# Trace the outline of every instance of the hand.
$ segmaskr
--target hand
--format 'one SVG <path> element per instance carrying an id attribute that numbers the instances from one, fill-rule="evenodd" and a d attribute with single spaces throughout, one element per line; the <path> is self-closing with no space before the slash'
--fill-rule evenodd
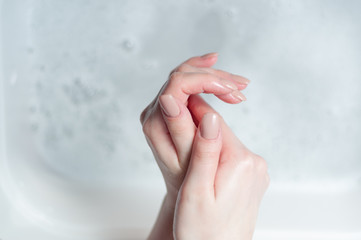
<path id="1" fill-rule="evenodd" d="M 189 95 L 203 93 L 210 93 L 214 94 L 223 101 L 234 104 L 246 100 L 244 95 L 239 91 L 245 89 L 249 81 L 243 77 L 231 74 L 223 71 L 210 68 L 217 60 L 217 54 L 208 54 L 201 57 L 195 57 L 188 60 L 172 71 L 169 78 L 156 97 L 142 113 L 140 118 L 147 141 L 152 150 L 165 181 L 167 190 L 167 194 L 164 201 L 157 221 L 149 239 L 167 239 L 172 236 L 172 226 L 175 203 L 179 189 L 183 181 L 188 165 L 194 137 L 196 132 L 196 124 L 193 120 L 192 116 L 187 107 Z M 167 233 L 162 230 L 168 229 Z"/>
<path id="2" fill-rule="evenodd" d="M 238 103 L 246 99 L 240 91 L 246 87 L 249 81 L 245 78 L 222 71 L 209 68 L 217 61 L 217 54 L 209 54 L 202 57 L 195 57 L 188 60 L 172 71 L 169 78 L 156 97 L 148 107 L 141 113 L 141 121 L 144 133 L 148 143 L 151 148 L 165 180 L 168 194 L 176 197 L 188 166 L 191 149 L 196 129 L 196 127 L 191 114 L 187 108 L 188 97 L 193 94 L 204 93 L 210 93 L 214 94 L 220 99 L 229 103 Z"/>
<path id="3" fill-rule="evenodd" d="M 174 235 L 176 240 L 199 240 L 203 239 L 212 240 L 233 240 L 237 239 L 248 240 L 252 238 L 261 199 L 269 184 L 269 177 L 265 160 L 249 151 L 238 139 L 215 111 L 198 96 L 190 96 L 188 107 L 197 121 L 201 121 L 194 140 L 193 149 L 187 174 L 178 196 L 174 219 Z"/>

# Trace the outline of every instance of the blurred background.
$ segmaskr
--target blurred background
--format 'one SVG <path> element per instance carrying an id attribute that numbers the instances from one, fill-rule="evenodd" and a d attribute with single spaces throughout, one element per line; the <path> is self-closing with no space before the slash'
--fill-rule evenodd
<path id="1" fill-rule="evenodd" d="M 41 239 L 68 239 L 72 236 L 103 239 L 121 235 L 128 239 L 145 236 L 153 223 L 164 193 L 164 185 L 161 175 L 143 136 L 138 118 L 140 113 L 156 95 L 172 69 L 189 57 L 210 52 L 219 52 L 219 60 L 215 67 L 250 78 L 251 84 L 244 92 L 249 100 L 237 105 L 228 105 L 211 96 L 204 96 L 213 107 L 218 110 L 242 141 L 252 150 L 267 159 L 272 182 L 261 210 L 257 239 L 274 236 L 278 239 L 312 239 L 360 239 L 361 225 L 361 92 L 361 1 L 238 1 L 234 0 L 162 1 L 91 0 L 59 1 L 31 0 L 1 0 L 0 5 L 0 154 L 1 160 L 0 181 L 2 188 L 0 200 L 0 239 L 23 239 L 18 230 Z"/>

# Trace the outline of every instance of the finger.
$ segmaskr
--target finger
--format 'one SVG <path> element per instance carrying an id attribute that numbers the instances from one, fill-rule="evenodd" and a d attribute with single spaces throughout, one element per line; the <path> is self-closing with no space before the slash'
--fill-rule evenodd
<path id="1" fill-rule="evenodd" d="M 162 159 L 168 159 L 163 164 L 169 169 L 179 169 L 179 165 L 178 163 L 176 150 L 171 138 L 168 132 L 167 126 L 163 120 L 159 107 L 149 111 L 154 111 L 143 123 L 143 131 L 147 141 L 150 147 L 151 148 L 156 159 L 159 159 L 159 156 L 162 156 Z"/>
<path id="2" fill-rule="evenodd" d="M 185 61 L 183 64 L 187 64 L 192 66 L 195 67 L 209 67 L 213 66 L 216 62 L 218 58 L 218 53 L 209 53 L 202 56 L 199 56 L 193 57 Z"/>
<path id="3" fill-rule="evenodd" d="M 214 92 L 218 93 L 225 92 L 230 92 L 235 91 L 227 87 L 223 86 L 222 88 L 220 84 L 217 84 L 221 81 L 213 75 L 209 77 L 210 73 L 178 73 L 183 75 L 178 84 L 174 84 L 174 79 L 170 81 L 170 85 L 166 87 L 163 94 L 159 96 L 159 100 L 162 110 L 163 117 L 176 150 L 180 167 L 183 169 L 187 169 L 188 165 L 196 128 L 192 116 L 187 107 L 186 104 L 189 95 L 201 92 Z M 239 102 L 240 100 L 236 98 L 230 98 L 229 101 L 233 103 Z M 221 95 L 226 97 L 226 94 Z"/>
<path id="4" fill-rule="evenodd" d="M 230 81 L 236 85 L 238 89 L 238 91 L 234 91 L 230 93 L 226 94 L 216 95 L 218 98 L 225 102 L 230 103 L 238 103 L 242 101 L 246 101 L 247 100 L 243 93 L 242 94 L 239 90 L 245 89 L 250 81 L 246 78 L 223 71 L 210 68 L 199 68 L 191 66 L 187 64 L 183 64 L 177 68 L 178 73 L 179 72 L 190 73 L 209 73 L 221 79 L 225 79 Z"/>
<path id="5" fill-rule="evenodd" d="M 218 53 L 209 53 L 202 56 L 198 56 L 190 58 L 173 70 L 171 72 L 169 75 L 170 76 L 175 72 L 177 72 L 180 67 L 185 64 L 186 65 L 196 67 L 203 67 L 205 68 L 213 66 L 216 62 L 218 58 Z M 157 95 L 153 100 L 148 106 L 147 108 L 152 107 L 155 105 L 159 96 L 164 90 L 167 84 L 167 81 L 161 88 Z M 147 112 L 145 108 L 140 117 L 141 124 L 142 123 L 143 123 Z"/>
<path id="6" fill-rule="evenodd" d="M 238 87 L 238 90 L 242 90 L 246 88 L 250 82 L 247 78 L 224 71 L 207 67 L 203 67 L 201 68 L 192 66 L 186 63 L 182 63 L 176 70 L 179 72 L 205 72 L 213 74 L 221 78 L 230 80 L 234 82 Z"/>
<path id="7" fill-rule="evenodd" d="M 239 88 L 237 89 L 241 90 L 247 87 L 247 86 L 250 82 L 250 80 L 242 76 L 236 75 L 237 74 L 232 74 L 228 72 L 216 69 L 210 68 L 199 68 L 202 70 L 213 74 L 226 79 L 232 80 L 236 83 Z"/>
<path id="8" fill-rule="evenodd" d="M 187 169 L 191 152 L 194 136 L 196 131 L 196 127 L 193 122 L 192 117 L 189 111 L 185 105 L 171 95 L 161 95 L 159 98 L 159 102 L 162 110 L 163 117 L 168 129 L 171 138 L 173 142 L 176 149 L 179 161 L 180 167 L 183 169 Z"/>
<path id="9" fill-rule="evenodd" d="M 239 91 L 233 91 L 233 92 L 226 94 L 221 95 L 217 95 L 215 96 L 225 102 L 230 103 L 238 103 L 244 101 L 248 100 L 247 99 L 243 93 Z"/>
<path id="10" fill-rule="evenodd" d="M 193 95 L 189 97 L 188 102 L 188 108 L 191 113 L 196 124 L 201 121 L 202 118 L 204 114 L 209 113 L 213 113 L 218 114 L 215 110 L 198 95 Z M 224 122 L 223 118 L 220 117 L 221 127 L 222 128 L 223 144 L 225 147 L 229 146 L 233 146 L 235 142 L 239 143 L 239 150 L 247 150 L 247 149 L 238 139 L 233 133 L 229 126 Z"/>
<path id="11" fill-rule="evenodd" d="M 250 152 L 244 144 L 235 136 L 233 132 L 220 116 L 221 125 L 222 139 L 222 150 L 219 165 L 217 172 L 217 178 L 215 181 L 215 189 L 216 193 L 229 182 L 229 177 L 232 172 L 236 169 L 240 161 L 247 160 Z M 203 115 L 206 113 L 216 113 L 216 111 L 210 106 L 198 95 L 192 95 L 189 99 L 188 104 L 188 108 L 190 111 L 196 122 L 201 120 Z M 235 158 L 231 156 L 239 156 L 239 158 Z"/>
<path id="12" fill-rule="evenodd" d="M 237 91 L 237 86 L 233 80 L 223 79 L 216 75 L 202 70 L 189 64 L 197 65 L 197 61 L 203 62 L 205 58 L 213 58 L 217 55 L 211 54 L 204 57 L 194 57 L 179 66 L 176 70 L 181 72 L 173 72 L 168 85 L 164 86 L 161 94 L 159 97 L 159 102 L 162 109 L 163 116 L 169 131 L 172 140 L 175 146 L 180 166 L 183 169 L 187 169 L 192 145 L 196 129 L 192 117 L 185 104 L 189 95 L 200 92 L 226 93 L 230 93 L 230 95 L 224 94 L 220 94 L 220 98 L 225 100 L 230 103 L 237 103 L 245 99 L 242 94 Z M 182 100 L 179 100 L 179 95 L 176 93 L 182 93 L 182 89 L 186 94 Z M 177 94 L 178 98 L 173 97 Z M 218 88 L 223 85 L 224 87 Z"/>
<path id="13" fill-rule="evenodd" d="M 222 137 L 219 118 L 217 114 L 211 113 L 206 113 L 203 117 L 194 140 L 191 158 L 188 169 L 183 188 L 187 191 L 200 194 L 214 194 L 214 182 L 216 174 L 222 146 Z"/>
<path id="14" fill-rule="evenodd" d="M 170 72 L 169 76 L 171 76 L 174 72 L 178 72 L 182 66 L 186 65 L 194 67 L 201 67 L 205 68 L 213 66 L 216 62 L 218 58 L 218 54 L 216 53 L 211 53 L 200 56 L 193 57 L 189 59 L 182 63 Z"/>
<path id="15" fill-rule="evenodd" d="M 185 104 L 189 96 L 193 94 L 206 93 L 212 93 L 216 95 L 220 95 L 220 99 L 225 95 L 233 92 L 234 91 L 238 91 L 237 87 L 234 82 L 226 79 L 220 78 L 212 74 L 208 73 L 178 72 L 173 73 L 164 89 L 163 94 L 170 94 Z M 230 103 L 239 103 L 242 99 L 233 99 Z"/>
<path id="16" fill-rule="evenodd" d="M 175 146 L 175 151 L 178 157 L 180 167 L 186 169 L 188 162 L 191 148 L 196 128 L 191 115 L 186 107 L 186 97 L 178 105 L 181 113 L 178 118 L 165 114 L 164 107 L 163 105 L 163 111 L 158 111 L 160 109 L 158 103 L 162 103 L 159 96 L 165 92 L 170 95 L 174 92 L 181 92 L 180 88 L 175 83 L 174 85 L 174 80 L 166 83 L 162 88 L 155 99 L 152 102 L 143 112 L 140 117 L 141 122 L 143 125 L 147 122 L 148 118 L 151 118 L 151 122 L 156 126 L 160 125 L 163 126 L 157 116 L 156 122 L 154 115 L 162 112 L 162 114 L 166 124 L 166 129 L 164 129 L 156 136 L 147 139 L 153 140 L 154 149 L 156 148 L 160 155 L 166 154 L 161 150 L 167 147 L 161 147 L 162 145 L 167 146 L 170 144 L 174 144 L 173 149 Z M 185 62 L 187 66 L 210 67 L 217 61 L 217 54 L 213 53 L 212 54 L 208 54 L 201 57 L 195 57 L 191 58 Z M 216 84 L 214 87 L 219 90 L 215 92 L 220 94 L 230 92 L 238 87 L 234 83 L 230 83 L 232 86 L 230 90 L 224 90 L 221 84 L 217 87 L 217 82 L 223 80 L 217 79 L 212 83 L 205 83 L 206 85 L 203 90 L 201 85 L 201 92 L 213 89 L 209 85 Z M 185 83 L 192 81 L 193 85 L 199 81 L 194 81 L 194 78 L 188 77 L 189 81 L 185 81 Z M 160 136 L 162 134 L 168 135 L 166 139 Z M 157 112 L 152 110 L 157 108 Z M 188 87 L 192 88 L 192 84 Z M 186 86 L 184 90 L 188 90 Z M 159 141 L 160 137 L 163 139 Z M 181 85 L 184 85 L 183 81 Z M 210 78 L 215 79 L 216 77 Z M 174 87 L 169 87 L 171 85 Z M 172 82 L 173 84 L 168 83 Z M 167 89 L 167 92 L 164 91 Z"/>

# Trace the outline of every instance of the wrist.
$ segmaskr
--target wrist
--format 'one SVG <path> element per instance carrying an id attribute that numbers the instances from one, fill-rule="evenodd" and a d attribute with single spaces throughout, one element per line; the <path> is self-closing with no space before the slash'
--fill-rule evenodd
<path id="1" fill-rule="evenodd" d="M 165 196 L 160 210 L 156 221 L 150 234 L 148 238 L 148 240 L 157 240 L 161 239 L 168 240 L 172 240 L 173 238 L 173 225 L 174 213 L 176 201 L 176 196 L 167 193 Z"/>

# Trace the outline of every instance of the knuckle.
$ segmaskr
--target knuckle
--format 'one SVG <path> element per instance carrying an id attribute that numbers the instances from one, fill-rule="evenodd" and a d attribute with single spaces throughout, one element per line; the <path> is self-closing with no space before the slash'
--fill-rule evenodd
<path id="1" fill-rule="evenodd" d="M 140 115 L 140 121 L 143 126 L 144 123 L 149 117 L 153 111 L 154 110 L 154 106 L 156 103 L 156 99 L 154 99 L 142 112 Z"/>
<path id="2" fill-rule="evenodd" d="M 248 151 L 247 151 L 243 153 L 242 156 L 240 163 L 244 169 L 249 170 L 253 170 L 255 166 L 255 159 L 253 155 L 253 154 Z"/>
<path id="3" fill-rule="evenodd" d="M 243 168 L 247 171 L 249 171 L 262 174 L 266 174 L 268 171 L 268 166 L 266 161 L 260 156 L 250 152 L 248 151 L 243 154 L 243 158 L 240 162 Z"/>
<path id="4" fill-rule="evenodd" d="M 185 72 L 189 70 L 190 66 L 187 64 L 184 63 L 182 64 L 176 68 L 176 72 Z"/>
<path id="5" fill-rule="evenodd" d="M 173 120 L 173 124 L 175 124 L 175 126 L 173 126 L 169 127 L 169 131 L 171 132 L 172 136 L 178 137 L 182 137 L 189 136 L 186 134 L 187 128 L 188 127 L 186 127 L 181 124 L 175 122 L 174 120 L 178 120 L 176 119 L 171 119 Z"/>
<path id="6" fill-rule="evenodd" d="M 216 82 L 220 82 L 220 78 L 219 78 L 213 74 L 209 72 L 203 71 L 202 72 L 198 72 L 196 73 L 200 75 L 198 76 L 202 76 L 202 77 L 206 83 Z"/>
<path id="7" fill-rule="evenodd" d="M 184 72 L 188 70 L 189 68 L 191 66 L 185 63 L 184 63 L 178 66 L 169 73 L 169 78 L 173 73 L 178 72 Z"/>
<path id="8" fill-rule="evenodd" d="M 216 152 L 212 150 L 208 149 L 202 149 L 204 150 L 199 150 L 194 152 L 193 157 L 200 161 L 201 163 L 205 163 L 206 165 L 208 159 L 212 159 L 218 157 L 219 154 Z"/>
<path id="9" fill-rule="evenodd" d="M 182 72 L 181 72 L 176 71 L 172 72 L 169 78 L 169 82 L 172 84 L 176 84 L 180 82 L 181 81 L 182 73 Z"/>
<path id="10" fill-rule="evenodd" d="M 169 74 L 168 78 L 170 79 L 173 74 L 178 71 L 178 68 L 176 68 L 172 70 Z"/>
<path id="11" fill-rule="evenodd" d="M 154 128 L 152 127 L 153 123 L 152 125 L 152 120 L 149 118 L 147 119 L 143 122 L 142 129 L 145 136 L 150 137 L 153 135 L 153 130 Z"/>
<path id="12" fill-rule="evenodd" d="M 140 123 L 143 125 L 145 121 L 147 113 L 148 113 L 148 108 L 147 108 L 145 109 L 144 109 L 140 115 L 139 120 L 140 118 Z"/>
<path id="13" fill-rule="evenodd" d="M 266 174 L 268 170 L 268 166 L 266 160 L 259 156 L 257 156 L 258 161 L 257 164 L 257 168 L 260 173 L 265 174 Z"/>

